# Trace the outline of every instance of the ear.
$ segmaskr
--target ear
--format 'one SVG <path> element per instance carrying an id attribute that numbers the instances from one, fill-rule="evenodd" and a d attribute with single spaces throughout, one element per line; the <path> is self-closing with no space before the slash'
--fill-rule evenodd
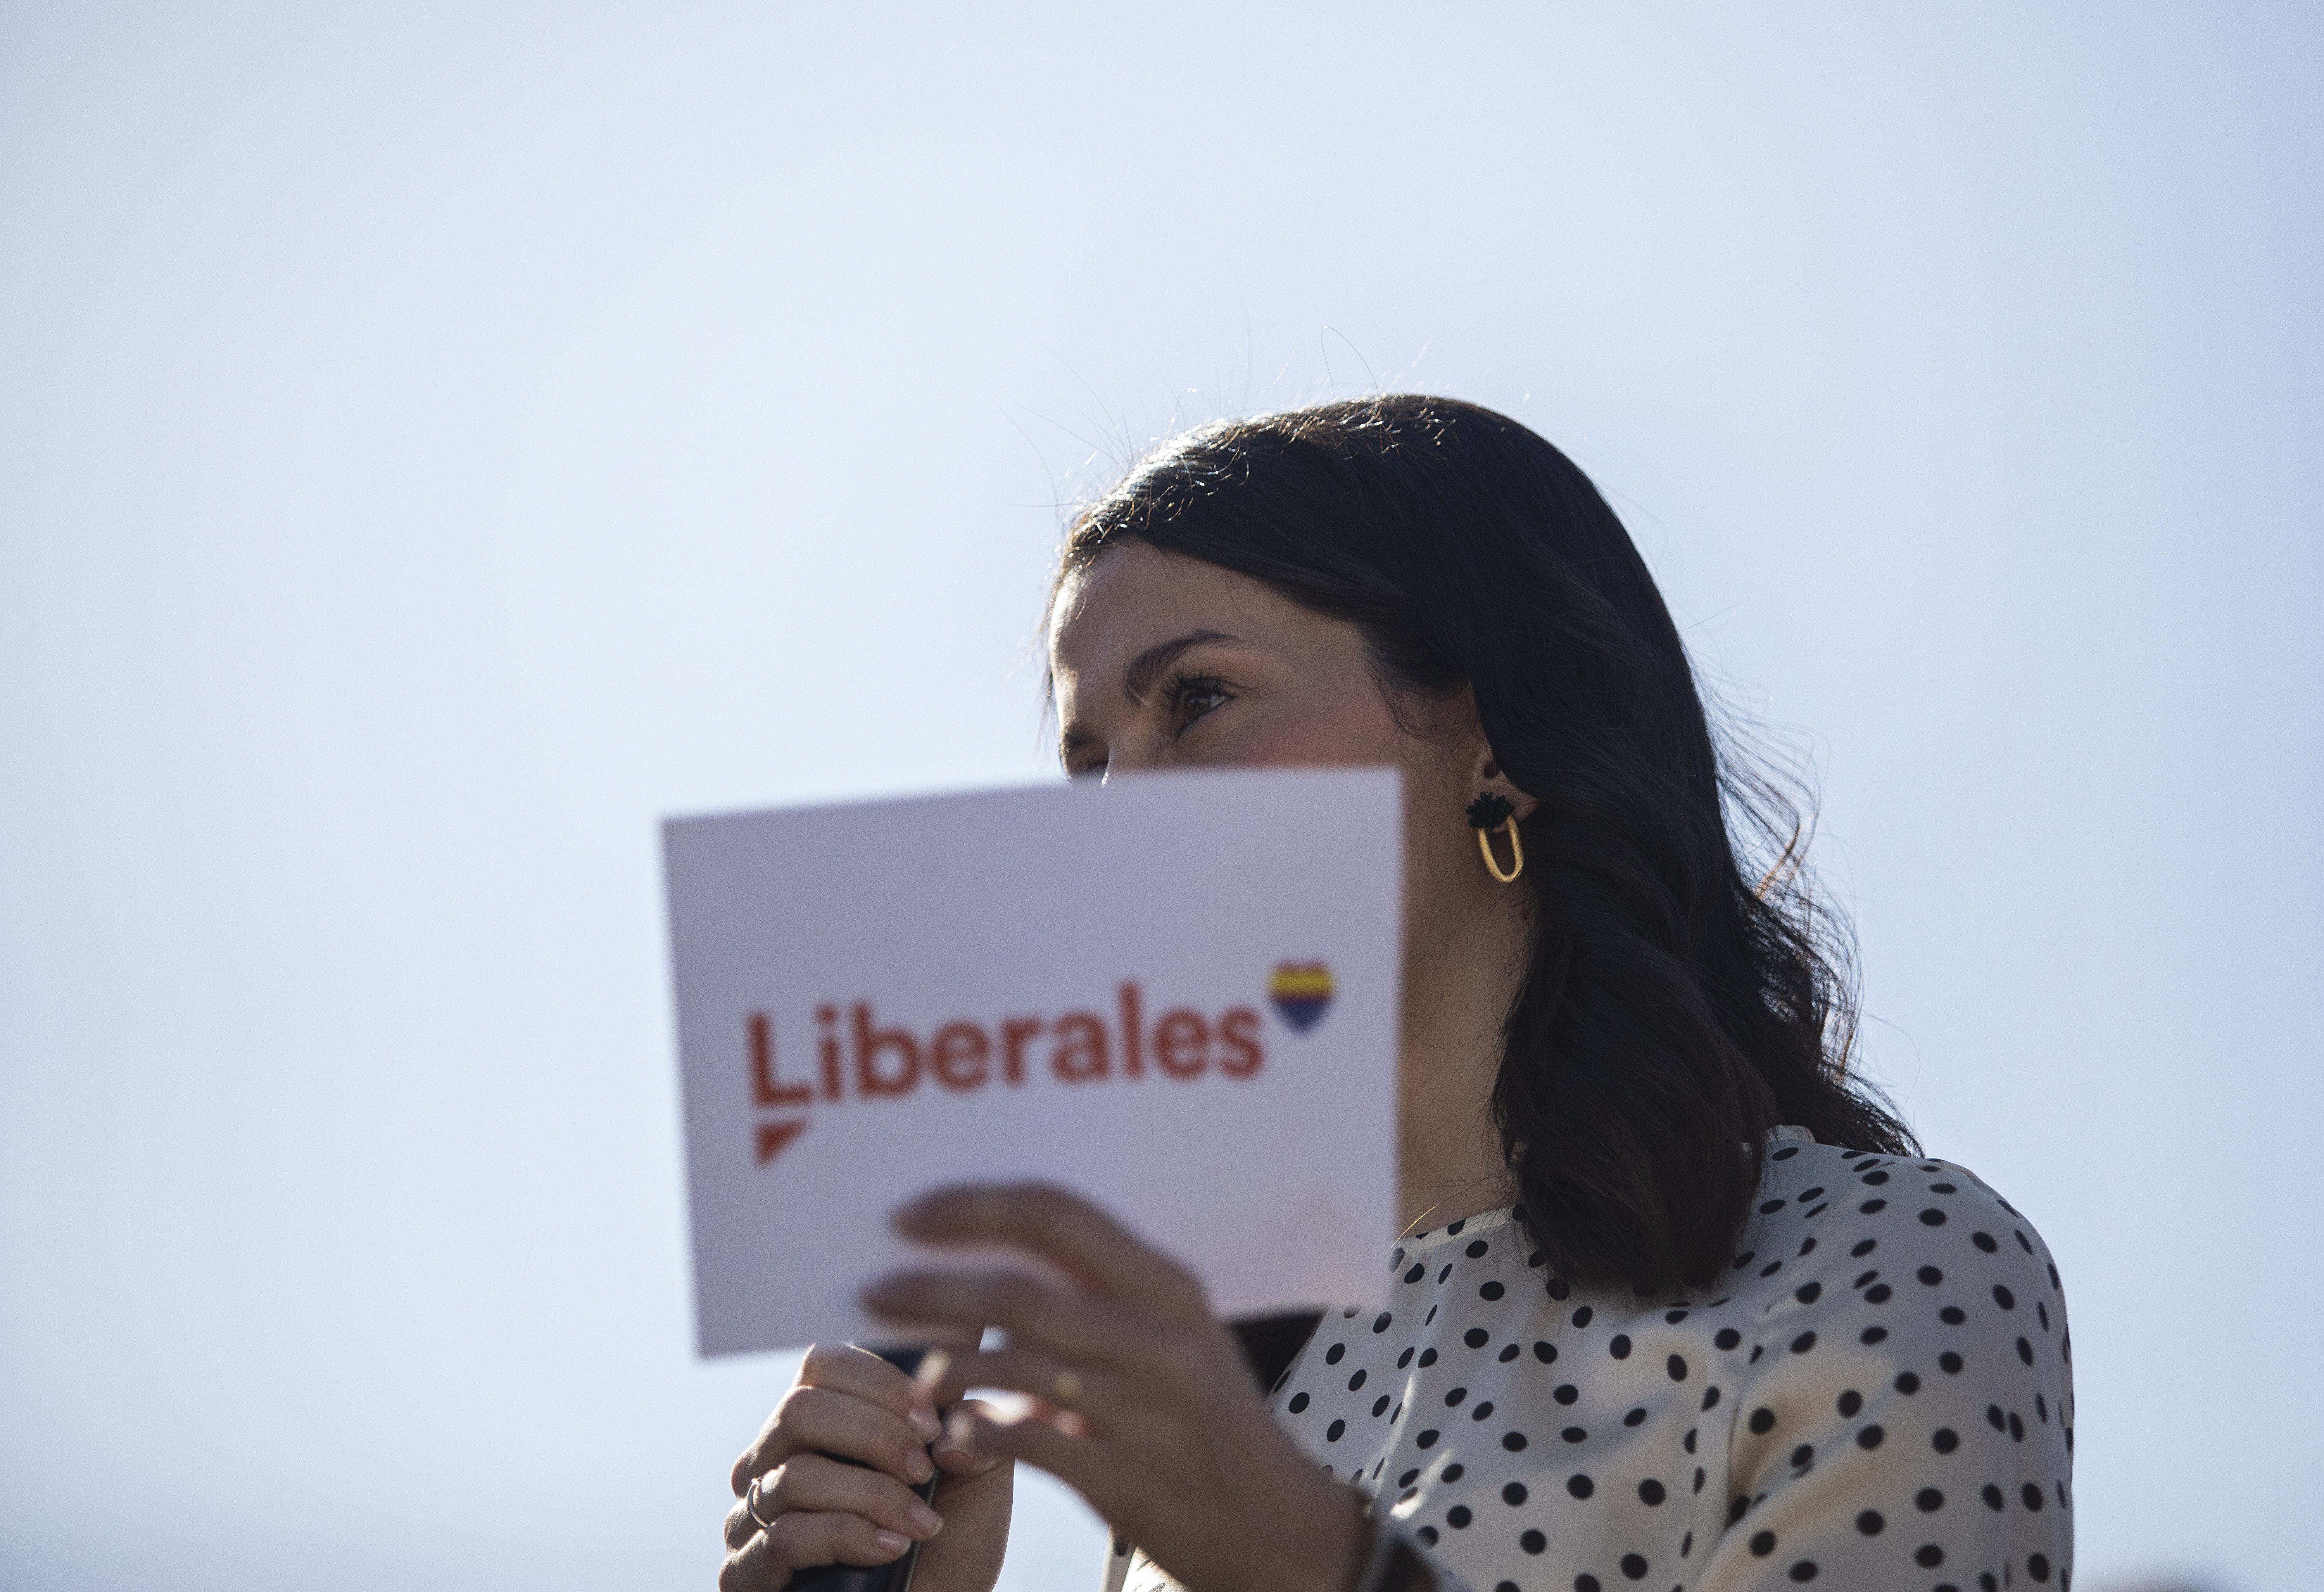
<path id="1" fill-rule="evenodd" d="M 1468 784 L 1472 792 L 1494 792 L 1505 798 L 1512 804 L 1520 821 L 1528 819 L 1537 805 L 1536 799 L 1515 785 L 1505 773 L 1489 745 L 1480 736 L 1472 756 Z"/>

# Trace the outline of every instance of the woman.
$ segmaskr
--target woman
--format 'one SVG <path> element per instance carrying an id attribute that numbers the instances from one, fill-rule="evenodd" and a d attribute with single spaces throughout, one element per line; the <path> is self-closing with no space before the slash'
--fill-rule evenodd
<path id="1" fill-rule="evenodd" d="M 2063 1297 L 2039 1236 L 1997 1195 L 1959 1167 L 1922 1159 L 1904 1127 L 1849 1078 L 1850 993 L 1796 870 L 1796 835 L 1766 787 L 1721 764 L 1675 627 L 1613 512 L 1564 455 L 1508 419 L 1458 402 L 1396 396 L 1207 427 L 1166 445 L 1074 523 L 1049 612 L 1052 677 L 1071 773 L 1222 764 L 1395 764 L 1407 794 L 1399 1186 L 1406 1226 L 1387 1311 L 1333 1310 L 1280 1340 L 1218 1325 L 1184 1270 L 1070 1195 L 1035 1188 L 947 1189 L 899 1213 L 903 1230 L 931 1242 L 1004 1241 L 1043 1254 L 1075 1282 L 1070 1291 L 995 1275 L 889 1277 L 866 1300 L 899 1322 L 1006 1333 L 1007 1348 L 938 1354 L 917 1380 L 859 1349 L 820 1347 L 733 1474 L 726 1592 L 783 1586 L 795 1566 L 884 1563 L 921 1542 L 915 1592 L 983 1592 L 998 1574 L 1016 1458 L 1064 1476 L 1114 1526 L 1110 1587 L 1519 1589 L 2013 1587 L 2069 1582 L 2071 1392 Z M 1032 1394 L 1029 1415 L 1009 1423 L 973 1402 L 936 1413 L 972 1385 Z M 1747 869 L 1733 824 L 1781 856 Z M 932 1509 L 908 1490 L 940 1471 Z"/>

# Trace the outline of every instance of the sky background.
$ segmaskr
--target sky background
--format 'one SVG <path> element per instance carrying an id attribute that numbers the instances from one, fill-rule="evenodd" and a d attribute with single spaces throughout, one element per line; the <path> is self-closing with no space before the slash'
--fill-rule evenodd
<path id="1" fill-rule="evenodd" d="M 939 7 L 10 4 L 0 4 L 0 1581 L 14 1590 L 708 1587 L 728 1465 L 790 1376 L 788 1358 L 694 1359 L 655 824 L 665 814 L 1049 778 L 1031 642 L 1064 504 L 1169 430 L 1218 415 L 1390 387 L 1449 393 L 1503 409 L 1572 451 L 1627 517 L 1711 678 L 1821 771 L 1821 865 L 1860 930 L 1872 1060 L 1932 1151 L 1974 1168 L 2040 1224 L 2067 1276 L 2080 1393 L 2078 1588 L 2180 1573 L 2230 1592 L 2305 1589 L 2324 1434 L 2319 1321 L 2319 549 L 2324 13 L 2311 6 L 2107 5 Z M 1098 1534 L 1065 1495 L 1031 1486 L 1003 1581 L 1010 1592 L 1093 1586 Z"/>

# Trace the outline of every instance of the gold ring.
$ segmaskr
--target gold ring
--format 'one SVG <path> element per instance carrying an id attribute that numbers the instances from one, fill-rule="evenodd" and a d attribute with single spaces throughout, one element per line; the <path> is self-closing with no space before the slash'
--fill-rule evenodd
<path id="1" fill-rule="evenodd" d="M 1084 1378 L 1078 1371 L 1066 1366 L 1056 1373 L 1053 1385 L 1053 1402 L 1062 1406 L 1069 1407 L 1079 1399 L 1084 1389 Z"/>
<path id="2" fill-rule="evenodd" d="M 754 1477 L 749 1485 L 744 1500 L 747 1513 L 753 1523 L 762 1531 L 770 1531 L 777 1522 L 764 1519 L 759 1513 L 760 1485 L 761 1478 Z"/>

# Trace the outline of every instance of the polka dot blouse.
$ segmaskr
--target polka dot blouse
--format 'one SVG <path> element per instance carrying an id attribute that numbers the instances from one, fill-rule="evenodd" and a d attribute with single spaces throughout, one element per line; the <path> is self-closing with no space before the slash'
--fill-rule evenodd
<path id="1" fill-rule="evenodd" d="M 1420 1234 L 1396 1248 L 1388 1308 L 1331 1311 L 1269 1397 L 1273 1413 L 1318 1464 L 1370 1495 L 1376 1511 L 1419 1547 L 1443 1592 L 1611 1592 L 1623 1587 L 1724 1592 L 1805 1584 L 1952 1592 L 2070 1585 L 2072 1400 L 2067 1323 L 2058 1274 L 2031 1224 L 1960 1167 L 1832 1149 L 1789 1127 L 1777 1131 L 1757 1207 L 1730 1269 L 1709 1290 L 1648 1302 L 1625 1291 L 1582 1290 L 1548 1274 L 1505 1210 Z M 1125 1543 L 1110 1555 L 1109 1588 L 1141 1592 L 1175 1583 Z"/>

